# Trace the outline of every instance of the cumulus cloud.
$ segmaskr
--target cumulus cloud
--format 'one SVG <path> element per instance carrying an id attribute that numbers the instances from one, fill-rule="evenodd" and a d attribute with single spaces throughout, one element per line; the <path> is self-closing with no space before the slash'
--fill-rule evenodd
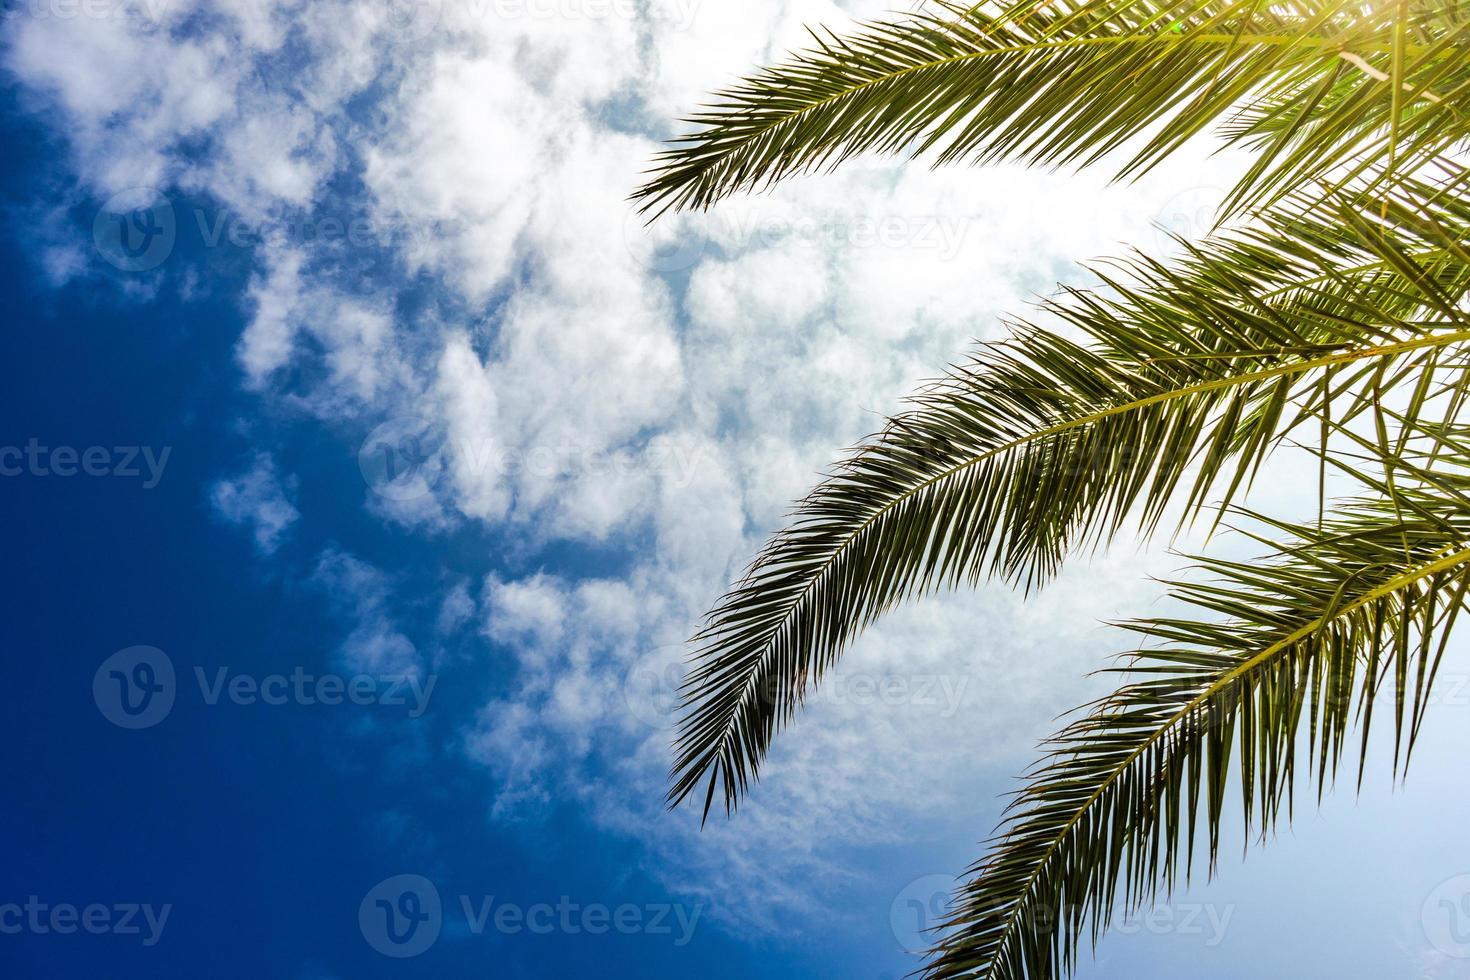
<path id="1" fill-rule="evenodd" d="M 495 816 L 521 818 L 556 800 L 576 801 L 602 826 L 646 840 L 653 870 L 685 889 L 720 880 L 729 918 L 774 927 L 775 911 L 809 911 L 812 889 L 837 889 L 853 872 L 834 856 L 837 845 L 893 841 L 945 799 L 979 795 L 982 782 L 1019 765 L 1051 716 L 1086 693 L 1080 673 L 1111 647 L 1091 626 L 1151 593 L 1139 578 L 1162 558 L 1126 554 L 1080 567 L 1031 604 L 1001 590 L 935 598 L 887 619 L 859 643 L 774 755 L 735 832 L 713 832 L 697 843 L 689 814 L 657 821 L 682 644 L 704 610 L 839 450 L 877 428 L 903 396 L 1059 278 L 1076 275 L 1073 259 L 1114 251 L 1120 242 L 1158 244 L 1149 222 L 1165 214 L 1196 215 L 1231 163 L 1191 157 L 1128 187 L 1106 186 L 1104 173 L 1062 177 L 1003 168 L 938 170 L 870 160 L 646 231 L 625 198 L 669 125 L 714 87 L 804 41 L 803 23 L 846 24 L 892 3 L 773 0 L 736 5 L 681 0 L 555 8 L 555 17 L 472 0 L 434 5 L 432 19 L 403 21 L 385 3 L 176 3 L 154 24 L 14 19 L 6 27 L 3 62 L 66 132 L 79 181 L 96 200 L 135 186 L 197 197 L 252 223 L 301 216 L 364 218 L 374 231 L 367 250 L 295 235 L 255 245 L 236 354 L 247 387 L 272 408 L 300 409 L 340 437 L 344 457 L 356 454 L 370 431 L 435 433 L 415 494 L 364 492 L 365 506 L 407 535 L 489 531 L 527 572 L 486 574 L 474 587 L 455 581 L 429 603 L 444 634 L 477 620 L 487 662 L 508 657 L 513 670 L 460 729 L 462 750 L 496 786 Z M 333 600 L 347 632 L 338 657 L 348 669 L 379 673 L 422 669 L 393 608 L 394 574 L 334 548 L 320 555 L 313 579 Z M 298 514 L 267 456 L 214 488 L 215 507 L 272 552 Z M 596 549 L 598 573 L 534 571 L 548 543 Z M 78 273 L 74 243 L 53 242 L 48 267 L 57 282 Z"/>

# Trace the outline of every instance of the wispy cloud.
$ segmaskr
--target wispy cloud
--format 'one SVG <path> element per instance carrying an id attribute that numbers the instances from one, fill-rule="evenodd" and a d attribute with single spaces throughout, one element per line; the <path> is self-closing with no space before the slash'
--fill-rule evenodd
<path id="1" fill-rule="evenodd" d="M 225 521 L 250 528 L 257 548 L 264 554 L 274 553 L 300 515 L 293 501 L 297 482 L 293 476 L 280 476 L 270 453 L 256 452 L 249 468 L 235 477 L 217 481 L 210 490 L 210 499 L 215 510 Z"/>
<path id="2" fill-rule="evenodd" d="M 1078 568 L 1034 604 L 1000 591 L 937 598 L 888 619 L 858 645 L 773 756 L 735 831 L 697 834 L 689 814 L 659 817 L 681 647 L 702 612 L 837 451 L 873 430 L 902 396 L 1072 267 L 1069 260 L 1155 239 L 1151 224 L 1183 190 L 1221 184 L 1198 159 L 1183 160 L 1130 187 L 1002 169 L 936 172 L 873 160 L 648 231 L 624 200 L 672 119 L 733 74 L 802 41 L 803 22 L 839 24 L 888 9 L 890 2 L 638 3 L 633 16 L 496 17 L 496 4 L 444 3 L 429 21 L 393 20 L 386 4 L 239 2 L 175 3 L 150 23 L 14 18 L 5 26 L 4 63 L 66 133 L 78 179 L 97 204 L 139 187 L 179 201 L 177 233 L 242 251 L 253 270 L 239 303 L 247 322 L 235 351 L 246 385 L 267 407 L 312 418 L 363 464 L 362 505 L 401 533 L 439 540 L 464 528 L 491 532 L 514 568 L 430 598 L 441 634 L 477 623 L 484 657 L 512 661 L 501 686 L 458 723 L 462 750 L 496 789 L 495 816 L 531 820 L 552 801 L 579 805 L 603 828 L 644 840 L 652 870 L 680 888 L 721 881 L 726 918 L 777 929 L 782 915 L 809 914 L 813 891 L 837 892 L 854 873 L 841 848 L 887 841 L 1020 762 L 1051 717 L 1087 690 L 1079 675 L 1110 647 L 1091 625 L 1149 594 L 1138 578 L 1158 557 L 1123 555 Z M 338 656 L 352 670 L 420 669 L 423 660 L 394 613 L 392 572 L 336 548 L 321 554 L 312 579 L 336 601 L 347 634 Z M 300 520 L 292 483 L 264 454 L 211 491 L 215 509 L 272 553 Z M 79 275 L 76 245 L 49 229 L 52 280 Z M 121 281 L 194 281 L 177 253 Z M 555 572 L 537 570 L 550 543 L 587 550 L 587 573 L 563 550 Z M 235 238 L 228 228 L 280 230 Z"/>

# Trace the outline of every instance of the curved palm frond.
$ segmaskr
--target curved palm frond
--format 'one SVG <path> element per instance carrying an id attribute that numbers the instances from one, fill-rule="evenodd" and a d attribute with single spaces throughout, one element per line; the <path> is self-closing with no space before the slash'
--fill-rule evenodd
<path id="1" fill-rule="evenodd" d="M 906 598 L 993 575 L 1030 586 L 1045 581 L 1069 551 L 1104 540 L 1134 518 L 1146 534 L 1156 530 L 1176 489 L 1188 488 L 1180 520 L 1201 512 L 1210 494 L 1223 491 L 1224 507 L 1276 443 L 1331 400 L 1341 422 L 1377 405 L 1380 392 L 1413 377 L 1426 389 L 1470 339 L 1470 318 L 1460 302 L 1470 291 L 1470 203 L 1406 184 L 1387 207 L 1342 201 L 1330 212 L 1315 215 L 1286 210 L 1268 217 L 1259 228 L 1206 241 L 1173 266 L 1138 257 L 1107 277 L 1110 294 L 1073 291 L 1049 309 L 1087 334 L 1086 346 L 1023 324 L 1010 340 L 985 347 L 854 453 L 799 506 L 789 527 L 774 538 L 709 616 L 685 684 L 669 803 L 680 803 L 705 782 L 705 817 L 719 788 L 728 813 L 757 775 L 771 739 L 854 636 L 877 616 Z"/>
<path id="2" fill-rule="evenodd" d="M 1380 495 L 1347 505 L 1319 527 L 1270 523 L 1291 538 L 1264 542 L 1276 555 L 1260 562 L 1200 561 L 1212 581 L 1172 587 L 1186 612 L 1127 625 L 1163 647 L 1137 651 L 1121 672 L 1127 683 L 1051 740 L 1050 751 L 1013 802 L 990 855 L 973 869 L 924 975 L 932 978 L 1045 979 L 1072 972 L 1083 933 L 1096 942 L 1117 910 L 1154 899 L 1190 872 L 1200 830 L 1213 872 L 1234 756 L 1246 827 L 1266 834 L 1291 807 L 1299 746 L 1317 775 L 1317 794 L 1338 769 L 1352 724 L 1361 727 L 1360 774 L 1374 717 L 1390 711 L 1396 739 L 1395 771 L 1411 747 L 1451 629 L 1470 583 L 1470 450 L 1461 434 L 1435 440 L 1447 447 L 1453 472 L 1432 472 L 1417 464 L 1388 461 L 1398 475 L 1391 502 L 1383 479 L 1367 480 Z"/>
<path id="3" fill-rule="evenodd" d="M 1470 120 L 1460 108 L 1470 88 L 1470 22 L 1464 3 L 1421 0 L 1394 5 L 1312 0 L 1268 4 L 1257 0 L 1014 0 L 996 7 L 939 4 L 941 12 L 871 25 L 849 37 L 814 35 L 815 46 L 716 95 L 715 102 L 686 121 L 699 128 L 659 155 L 647 183 L 635 193 L 645 212 L 707 207 L 738 190 L 762 188 L 791 175 L 832 168 L 862 151 L 935 153 L 935 162 L 1013 160 L 1041 164 L 1089 164 L 1138 134 L 1148 135 L 1119 175 L 1141 174 L 1193 135 L 1223 121 L 1227 137 L 1259 148 L 1259 161 L 1228 202 L 1234 207 L 1269 203 L 1350 163 L 1336 183 L 1373 171 L 1380 177 L 1410 171 L 1470 137 Z"/>

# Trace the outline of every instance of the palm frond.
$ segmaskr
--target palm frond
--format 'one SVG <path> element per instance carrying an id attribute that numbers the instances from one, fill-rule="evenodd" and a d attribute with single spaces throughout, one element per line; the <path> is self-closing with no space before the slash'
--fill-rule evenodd
<path id="1" fill-rule="evenodd" d="M 1176 489 L 1186 487 L 1181 520 L 1199 512 L 1214 493 L 1228 502 L 1275 444 L 1330 398 L 1344 421 L 1376 404 L 1382 389 L 1462 365 L 1470 322 L 1460 303 L 1470 289 L 1470 255 L 1462 248 L 1470 212 L 1459 198 L 1405 187 L 1387 208 L 1344 201 L 1317 216 L 1284 210 L 1256 228 L 1203 243 L 1174 266 L 1139 257 L 1106 275 L 1110 294 L 1073 291 L 1050 309 L 1090 337 L 1086 346 L 1022 323 L 1010 340 L 986 346 L 853 454 L 799 506 L 788 528 L 776 536 L 709 616 L 684 687 L 670 804 L 684 800 L 704 782 L 706 818 L 718 787 L 728 813 L 757 775 L 771 739 L 854 636 L 877 616 L 906 598 L 992 576 L 1029 586 L 1046 581 L 1069 551 L 1105 540 L 1133 517 L 1146 534 L 1157 528 Z"/>
<path id="2" fill-rule="evenodd" d="M 1373 719 L 1389 714 L 1398 746 L 1412 741 L 1470 577 L 1470 451 L 1462 434 L 1436 437 L 1452 446 L 1449 472 L 1391 460 L 1398 484 L 1391 503 L 1381 479 L 1366 478 L 1378 495 L 1349 504 L 1318 527 L 1267 522 L 1289 535 L 1267 560 L 1247 563 L 1201 560 L 1210 581 L 1174 584 L 1173 595 L 1188 607 L 1178 615 L 1128 625 L 1159 647 L 1137 651 L 1121 673 L 1127 683 L 1057 735 L 1011 807 L 991 854 L 974 867 L 924 975 L 934 978 L 1041 979 L 1072 972 L 1084 933 L 1095 943 L 1117 910 L 1153 900 L 1189 874 L 1200 835 L 1213 872 L 1230 784 L 1237 779 L 1245 826 L 1266 834 L 1290 809 L 1300 749 L 1317 775 L 1317 795 L 1338 770 L 1352 725 L 1361 727 L 1360 768 Z M 1409 757 L 1395 752 L 1395 769 Z"/>
<path id="3" fill-rule="evenodd" d="M 896 22 L 870 24 L 850 36 L 814 35 L 815 46 L 726 90 L 686 121 L 696 128 L 657 157 L 649 181 L 635 193 L 647 211 L 706 207 L 739 190 L 762 188 L 791 175 L 832 168 L 862 152 L 923 154 L 932 150 L 936 164 L 1009 160 L 1052 165 L 1091 163 L 1140 133 L 1148 135 L 1119 175 L 1141 174 L 1196 133 L 1223 122 L 1227 137 L 1258 147 L 1259 163 L 1234 194 L 1230 205 L 1265 204 L 1345 166 L 1338 183 L 1366 174 L 1410 173 L 1426 161 L 1463 143 L 1470 127 L 1461 106 L 1470 90 L 1470 3 L 1424 0 L 1395 5 L 1312 0 L 1268 4 L 1255 0 L 1015 0 L 965 8 L 946 3 Z"/>

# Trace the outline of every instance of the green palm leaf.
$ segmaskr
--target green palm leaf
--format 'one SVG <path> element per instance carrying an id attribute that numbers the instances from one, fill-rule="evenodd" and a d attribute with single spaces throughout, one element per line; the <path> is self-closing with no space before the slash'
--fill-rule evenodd
<path id="1" fill-rule="evenodd" d="M 1176 489 L 1185 488 L 1181 520 L 1199 512 L 1215 491 L 1228 502 L 1275 444 L 1331 400 L 1342 423 L 1378 405 L 1380 392 L 1411 377 L 1427 387 L 1470 338 L 1470 319 L 1460 306 L 1470 287 L 1470 257 L 1461 246 L 1470 217 L 1460 198 L 1407 184 L 1386 208 L 1341 200 L 1329 214 L 1274 213 L 1255 229 L 1208 241 L 1171 267 L 1139 257 L 1106 277 L 1109 293 L 1072 292 L 1049 309 L 1087 334 L 1086 346 L 1021 323 L 1007 342 L 986 346 L 857 451 L 814 491 L 710 615 L 685 686 L 670 801 L 677 804 L 703 785 L 706 817 L 718 788 L 728 812 L 755 777 L 772 737 L 857 632 L 897 601 L 992 575 L 1028 585 L 1043 583 L 1070 550 L 1104 540 L 1133 516 L 1146 534 L 1157 528 Z"/>
<path id="2" fill-rule="evenodd" d="M 1470 22 L 1459 3 L 1417 1 L 1400 5 L 1327 2 L 1262 3 L 1258 0 L 1112 0 L 1108 2 L 1017 0 L 1000 8 L 939 5 L 939 12 L 871 26 L 849 37 L 815 36 L 814 47 L 729 89 L 687 121 L 698 128 L 660 155 L 650 179 L 636 194 L 646 210 L 704 208 L 739 190 L 760 188 L 794 174 L 831 168 L 859 152 L 934 154 L 934 162 L 1015 160 L 1043 164 L 1091 163 L 1138 134 L 1147 134 L 1121 172 L 1139 175 L 1193 135 L 1221 121 L 1227 137 L 1260 149 L 1258 165 L 1236 191 L 1231 205 L 1272 202 L 1315 179 L 1336 173 L 1335 184 L 1366 174 L 1406 172 L 1465 142 L 1470 122 L 1459 108 L 1470 88 Z"/>
<path id="3" fill-rule="evenodd" d="M 1247 829 L 1270 830 L 1291 798 L 1299 745 L 1318 774 L 1318 792 L 1338 766 L 1355 719 L 1362 729 L 1361 764 L 1376 703 L 1387 700 L 1398 740 L 1412 742 L 1444 649 L 1444 641 L 1470 585 L 1470 455 L 1462 438 L 1450 443 L 1455 475 L 1390 461 L 1399 476 L 1392 503 L 1381 494 L 1346 506 L 1320 527 L 1273 524 L 1291 535 L 1285 542 L 1266 541 L 1275 554 L 1260 562 L 1200 561 L 1213 581 L 1173 586 L 1186 613 L 1129 624 L 1161 647 L 1139 651 L 1121 672 L 1126 684 L 1052 739 L 1050 752 L 1013 803 L 991 854 L 972 870 L 925 976 L 1015 980 L 1054 977 L 1075 967 L 1078 937 L 1089 931 L 1095 943 L 1118 907 L 1131 907 L 1171 888 L 1189 869 L 1201 829 L 1212 871 L 1234 759 Z"/>

